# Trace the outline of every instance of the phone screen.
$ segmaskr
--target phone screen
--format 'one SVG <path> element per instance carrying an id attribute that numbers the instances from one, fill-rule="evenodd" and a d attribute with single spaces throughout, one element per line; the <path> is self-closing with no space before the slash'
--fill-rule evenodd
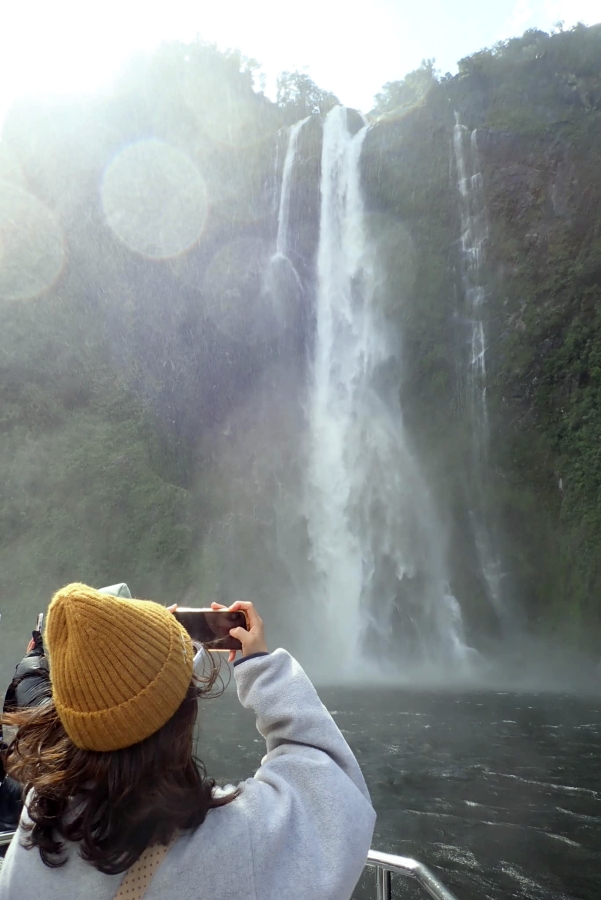
<path id="1" fill-rule="evenodd" d="M 245 614 L 241 611 L 232 612 L 224 610 L 196 609 L 179 607 L 174 613 L 176 620 L 185 628 L 192 640 L 200 642 L 209 650 L 240 650 L 242 646 L 240 641 L 230 636 L 229 630 L 236 627 L 248 628 Z"/>

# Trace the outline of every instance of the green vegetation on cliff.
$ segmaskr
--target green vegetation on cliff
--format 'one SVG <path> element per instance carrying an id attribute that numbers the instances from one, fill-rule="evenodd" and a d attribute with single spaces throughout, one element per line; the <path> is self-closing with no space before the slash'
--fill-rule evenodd
<path id="1" fill-rule="evenodd" d="M 471 422 L 460 369 L 465 369 L 469 330 L 462 296 L 457 181 L 451 141 L 455 112 L 468 130 L 476 129 L 489 229 L 482 280 L 486 292 L 487 390 L 491 432 L 489 464 L 484 499 L 485 513 L 498 522 L 500 552 L 507 574 L 506 589 L 536 631 L 559 633 L 582 646 L 595 650 L 601 628 L 601 387 L 599 363 L 601 343 L 601 229 L 601 27 L 579 27 L 551 35 L 536 30 L 460 61 L 458 76 L 437 77 L 431 60 L 401 82 L 387 85 L 372 116 L 381 115 L 366 144 L 364 175 L 371 207 L 392 217 L 387 227 L 402 227 L 410 236 L 416 275 L 412 290 L 396 290 L 395 281 L 407 269 L 402 254 L 391 258 L 388 306 L 399 331 L 404 335 L 405 365 L 403 400 L 415 440 L 426 457 L 441 506 L 448 516 L 455 589 L 479 620 L 485 607 L 464 509 L 470 502 L 468 461 Z"/>
<path id="2" fill-rule="evenodd" d="M 274 238 L 278 171 L 274 169 L 276 133 L 290 116 L 286 103 L 299 103 L 297 77 L 290 73 L 280 107 L 253 89 L 254 62 L 201 43 L 172 44 L 133 60 L 110 94 L 89 99 L 19 104 L 7 116 L 0 145 L 0 305 L 3 321 L 0 337 L 0 572 L 2 663 L 7 673 L 15 662 L 12 642 L 21 647 L 35 615 L 59 585 L 78 578 L 99 585 L 124 578 L 139 596 L 180 599 L 199 576 L 195 564 L 210 518 L 221 510 L 204 479 L 203 437 L 243 401 L 254 377 L 278 347 L 280 324 L 268 317 L 263 272 Z M 125 244 L 119 238 L 119 208 L 109 216 L 107 173 L 121 171 L 121 200 L 135 189 L 136 172 L 123 166 L 127 148 L 139 148 L 138 165 L 155 165 L 138 197 L 141 214 Z M 198 173 L 198 204 L 167 208 L 160 191 L 177 188 L 180 171 Z M 201 235 L 188 246 L 185 216 Z"/>

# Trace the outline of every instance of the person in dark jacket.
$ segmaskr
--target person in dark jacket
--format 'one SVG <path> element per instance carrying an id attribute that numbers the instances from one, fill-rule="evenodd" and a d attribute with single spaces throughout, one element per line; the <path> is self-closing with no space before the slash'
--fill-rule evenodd
<path id="1" fill-rule="evenodd" d="M 21 662 L 17 665 L 13 678 L 6 693 L 3 712 L 8 713 L 24 707 L 37 706 L 50 696 L 48 664 L 43 645 L 42 634 L 37 630 L 32 632 L 32 639 Z M 0 831 L 14 830 L 18 823 L 22 806 L 21 786 L 5 773 L 3 764 L 0 756 Z M 4 750 L 3 735 L 0 727 L 0 748 Z"/>
<path id="2" fill-rule="evenodd" d="M 27 648 L 25 655 L 16 667 L 12 680 L 6 692 L 3 710 L 5 714 L 22 709 L 40 705 L 51 697 L 48 662 L 44 647 L 42 633 L 37 629 L 32 632 L 32 638 Z M 6 774 L 0 752 L 0 831 L 12 831 L 17 827 L 22 807 L 22 793 L 20 784 Z M 126 583 L 118 583 L 101 589 L 100 593 L 107 594 L 131 600 L 131 594 Z M 5 749 L 1 723 L 0 725 L 0 751 Z"/>
<path id="3" fill-rule="evenodd" d="M 40 705 L 48 694 L 48 664 L 44 649 L 42 636 L 39 631 L 33 631 L 31 640 L 24 657 L 17 666 L 12 680 L 6 692 L 4 704 L 4 713 L 9 713 L 21 708 Z"/>

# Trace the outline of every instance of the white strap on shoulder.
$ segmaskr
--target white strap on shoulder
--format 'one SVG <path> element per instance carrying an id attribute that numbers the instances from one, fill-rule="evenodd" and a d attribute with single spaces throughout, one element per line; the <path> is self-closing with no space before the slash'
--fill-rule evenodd
<path id="1" fill-rule="evenodd" d="M 126 872 L 120 886 L 114 896 L 114 900 L 142 900 L 156 871 L 160 865 L 175 839 L 175 836 L 168 845 L 155 844 L 148 847 L 137 860 Z"/>

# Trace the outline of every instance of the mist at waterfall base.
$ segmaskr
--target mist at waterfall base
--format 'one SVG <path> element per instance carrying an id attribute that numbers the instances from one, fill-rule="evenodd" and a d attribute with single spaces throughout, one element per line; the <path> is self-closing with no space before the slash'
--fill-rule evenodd
<path id="1" fill-rule="evenodd" d="M 315 304 L 312 339 L 305 362 L 297 360 L 284 343 L 239 407 L 204 440 L 204 451 L 211 460 L 211 478 L 224 512 L 207 530 L 199 562 L 203 576 L 220 599 L 249 595 L 268 609 L 272 638 L 298 655 L 311 677 L 319 683 L 491 686 L 595 690 L 595 665 L 545 641 L 536 641 L 516 627 L 511 600 L 504 591 L 494 527 L 478 506 L 486 469 L 486 420 L 484 342 L 482 303 L 484 292 L 478 285 L 478 215 L 465 183 L 477 184 L 477 159 L 462 151 L 464 136 L 457 122 L 454 145 L 462 220 L 466 293 L 471 304 L 472 350 L 467 366 L 468 393 L 473 399 L 473 478 L 470 514 L 489 605 L 506 625 L 501 640 L 467 640 L 460 597 L 454 596 L 449 580 L 447 535 L 404 423 L 398 388 L 402 372 L 402 335 L 393 334 L 380 310 L 386 307 L 386 252 L 404 253 L 407 265 L 406 291 L 411 289 L 411 245 L 409 236 L 391 228 L 379 243 L 370 233 L 373 215 L 365 211 L 361 188 L 361 151 L 369 128 L 357 113 L 337 106 L 324 121 L 321 151 L 320 222 L 315 281 L 304 284 L 298 270 L 293 195 L 300 151 L 310 119 L 300 121 L 278 140 L 279 193 L 273 198 L 279 224 L 274 251 L 265 273 L 265 305 L 279 322 L 286 320 L 286 306 Z"/>

